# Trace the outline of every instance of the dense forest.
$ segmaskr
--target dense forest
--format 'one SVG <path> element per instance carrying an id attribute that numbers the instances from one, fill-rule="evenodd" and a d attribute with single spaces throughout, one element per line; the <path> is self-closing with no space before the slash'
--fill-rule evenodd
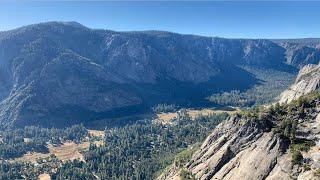
<path id="1" fill-rule="evenodd" d="M 99 147 L 91 143 L 88 151 L 84 153 L 85 162 L 77 160 L 61 163 L 56 157 L 52 156 L 46 159 L 44 166 L 36 166 L 30 163 L 12 162 L 5 160 L 11 158 L 18 157 L 29 151 L 42 152 L 47 151 L 46 144 L 51 143 L 57 144 L 67 140 L 77 142 L 81 142 L 88 132 L 81 124 L 64 129 L 48 129 L 36 127 L 27 127 L 23 129 L 18 129 L 10 131 L 5 131 L 1 133 L 3 141 L 0 145 L 2 159 L 0 165 L 0 179 L 18 179 L 24 177 L 33 179 L 43 172 L 50 174 L 55 179 L 95 179 L 95 176 L 105 179 L 152 179 L 163 169 L 172 163 L 175 159 L 176 155 L 198 142 L 203 141 L 216 125 L 226 118 L 228 114 L 213 114 L 209 116 L 199 116 L 193 121 L 185 111 L 181 111 L 176 119 L 172 120 L 176 123 L 171 125 L 156 123 L 149 120 L 142 120 L 135 123 L 121 127 L 111 128 L 105 128 L 105 145 Z M 14 148 L 19 149 L 17 153 L 9 154 L 7 153 Z M 59 162 L 62 166 L 56 167 L 56 171 L 52 171 Z M 36 145 L 28 142 L 37 142 Z M 15 144 L 19 144 L 19 148 Z M 27 142 L 24 141 L 28 138 Z"/>
<path id="2" fill-rule="evenodd" d="M 257 106 L 274 102 L 277 97 L 282 92 L 294 81 L 296 75 L 293 73 L 282 72 L 280 71 L 268 69 L 260 69 L 256 68 L 242 67 L 243 68 L 254 75 L 259 79 L 260 79 L 260 83 L 256 85 L 249 89 L 240 91 L 241 90 L 234 90 L 227 92 L 216 93 L 211 95 L 207 99 L 212 102 L 219 105 L 225 106 L 242 107 L 246 107 Z"/>
<path id="3" fill-rule="evenodd" d="M 84 152 L 84 161 L 76 160 L 63 162 L 59 160 L 53 155 L 45 159 L 39 160 L 38 165 L 26 162 L 14 162 L 6 160 L 11 158 L 20 156 L 28 151 L 36 151 L 40 152 L 45 151 L 46 143 L 60 143 L 64 141 L 73 141 L 79 143 L 87 136 L 88 132 L 86 128 L 81 125 L 77 125 L 64 129 L 49 129 L 37 127 L 28 127 L 1 132 L 1 144 L 0 179 L 36 179 L 40 173 L 48 173 L 54 179 L 95 179 L 98 177 L 102 179 L 132 179 L 136 180 L 145 179 L 153 179 L 158 176 L 161 172 L 174 163 L 178 166 L 183 165 L 190 157 L 207 135 L 214 129 L 217 124 L 226 119 L 228 115 L 223 113 L 206 116 L 198 116 L 193 121 L 185 111 L 179 111 L 178 116 L 174 119 L 172 124 L 164 124 L 149 120 L 141 120 L 129 125 L 119 127 L 105 128 L 104 145 L 100 146 L 91 143 L 88 151 Z M 266 121 L 270 122 L 270 128 L 275 134 L 279 134 L 283 140 L 287 143 L 292 153 L 292 163 L 304 165 L 301 153 L 308 150 L 315 143 L 304 139 L 296 138 L 296 122 L 292 118 L 308 119 L 314 108 L 319 105 L 320 93 L 316 92 L 300 98 L 286 105 L 275 104 L 268 107 L 252 108 L 248 110 L 239 111 L 235 116 L 241 116 L 251 120 Z M 22 151 L 15 154 L 7 154 L 6 148 L 12 150 L 15 143 L 22 144 Z M 193 176 L 187 171 L 182 169 L 181 174 L 184 179 L 193 179 Z M 42 143 L 43 144 L 32 143 L 28 144 L 33 141 Z M 28 141 L 24 140 L 29 137 Z"/>
<path id="4" fill-rule="evenodd" d="M 86 137 L 88 132 L 84 126 L 80 124 L 81 125 L 75 125 L 65 129 L 59 129 L 51 128 L 51 129 L 32 126 L 26 127 L 23 129 L 18 129 L 6 130 L 0 131 L 1 142 L 0 145 L 0 159 L 8 159 L 13 158 L 20 157 L 28 152 L 40 152 L 44 153 L 48 152 L 47 144 L 49 143 L 53 145 L 60 145 L 61 142 L 69 140 L 77 143 L 82 141 L 83 138 Z"/>
<path id="5" fill-rule="evenodd" d="M 178 106 L 177 106 L 174 104 L 158 104 L 153 107 L 152 108 L 153 112 L 157 113 L 161 113 L 165 112 L 163 113 L 169 112 L 173 112 L 178 110 Z"/>

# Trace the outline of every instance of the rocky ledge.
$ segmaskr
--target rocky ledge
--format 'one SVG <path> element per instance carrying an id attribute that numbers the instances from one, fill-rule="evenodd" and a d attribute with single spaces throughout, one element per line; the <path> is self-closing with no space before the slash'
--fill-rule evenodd
<path id="1" fill-rule="evenodd" d="M 282 93 L 280 102 L 267 107 L 263 107 L 241 112 L 227 119 L 213 130 L 211 135 L 208 136 L 199 149 L 186 164 L 177 167 L 173 164 L 169 172 L 161 175 L 158 179 L 178 179 L 182 171 L 188 171 L 190 177 L 203 180 L 216 179 L 253 180 L 266 179 L 271 180 L 288 179 L 309 180 L 320 179 L 320 92 L 318 91 L 320 79 L 320 65 L 308 65 L 301 70 L 294 85 L 288 90 Z"/>
<path id="2" fill-rule="evenodd" d="M 286 103 L 298 98 L 299 97 L 303 95 L 307 94 L 320 88 L 320 65 L 314 65 L 310 64 L 303 67 L 300 71 L 296 80 L 294 84 L 281 94 L 279 102 L 282 103 Z"/>
<path id="3" fill-rule="evenodd" d="M 206 180 L 213 179 L 255 180 L 264 179 L 272 180 L 285 179 L 320 179 L 320 173 L 320 93 L 315 93 L 303 97 L 288 104 L 275 106 L 257 111 L 242 112 L 235 116 L 229 118 L 218 126 L 207 138 L 199 149 L 185 165 L 178 167 L 172 166 L 169 174 L 161 176 L 161 179 L 173 179 L 179 176 L 181 169 L 186 169 L 196 179 Z"/>

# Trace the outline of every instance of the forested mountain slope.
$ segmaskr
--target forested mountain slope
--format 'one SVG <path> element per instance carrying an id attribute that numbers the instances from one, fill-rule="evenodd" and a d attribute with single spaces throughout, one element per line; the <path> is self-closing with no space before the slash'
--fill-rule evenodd
<path id="1" fill-rule="evenodd" d="M 218 92 L 235 89 L 246 90 L 261 81 L 240 66 L 271 69 L 286 72 L 295 73 L 296 69 L 307 63 L 319 63 L 319 49 L 313 46 L 258 39 L 229 39 L 187 35 L 158 31 L 126 32 L 117 32 L 106 30 L 98 30 L 90 29 L 74 22 L 50 22 L 31 25 L 0 33 L 0 120 L 2 124 L 23 126 L 34 124 L 48 126 L 63 126 L 86 121 L 101 119 L 118 114 L 128 114 L 145 110 L 158 103 L 195 104 L 201 104 L 207 96 L 214 92 Z"/>

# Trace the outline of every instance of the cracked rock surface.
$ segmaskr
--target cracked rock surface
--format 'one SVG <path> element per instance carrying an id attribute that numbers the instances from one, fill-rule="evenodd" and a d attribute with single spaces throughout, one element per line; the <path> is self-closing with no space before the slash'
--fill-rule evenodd
<path id="1" fill-rule="evenodd" d="M 301 96 L 307 94 L 320 88 L 320 65 L 314 65 L 310 64 L 303 67 L 300 71 L 296 80 L 294 84 L 281 94 L 279 102 L 282 103 L 286 103 L 290 102 L 295 99 L 296 99 Z"/>

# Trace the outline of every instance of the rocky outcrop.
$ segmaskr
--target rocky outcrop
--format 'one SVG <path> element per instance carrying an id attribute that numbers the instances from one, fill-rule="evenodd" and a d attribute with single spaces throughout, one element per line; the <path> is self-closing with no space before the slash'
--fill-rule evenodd
<path id="1" fill-rule="evenodd" d="M 186 168 L 194 175 L 196 179 L 207 180 L 211 179 L 220 180 L 228 179 L 229 180 L 260 180 L 264 179 L 268 180 L 291 179 L 311 180 L 320 179 L 320 98 L 320 93 L 312 92 L 319 87 L 319 65 L 308 65 L 301 70 L 297 78 L 296 82 L 292 87 L 299 88 L 303 87 L 298 95 L 294 90 L 295 95 L 283 102 L 282 106 L 266 109 L 255 115 L 235 115 L 227 119 L 216 127 L 203 143 L 199 149 L 192 157 L 187 164 L 180 168 Z M 163 179 L 170 179 L 179 176 L 179 168 L 176 167 L 169 171 L 171 174 L 162 175 Z M 301 157 L 298 157 L 299 162 L 297 164 L 296 153 L 301 153 Z M 300 97 L 300 101 L 291 101 Z M 305 84 L 300 87 L 296 85 L 301 83 Z"/>
<path id="2" fill-rule="evenodd" d="M 306 65 L 311 64 L 316 64 L 319 62 L 320 56 L 320 49 L 316 47 L 312 46 L 307 46 L 299 44 L 291 43 L 286 42 L 286 43 L 279 44 L 286 49 L 285 54 L 286 56 L 286 60 L 287 64 L 290 64 L 301 68 Z"/>
<path id="3" fill-rule="evenodd" d="M 307 94 L 320 88 L 320 65 L 314 65 L 310 64 L 303 67 L 300 71 L 296 80 L 294 84 L 281 94 L 279 102 L 282 103 L 286 103 L 298 98 L 303 95 Z"/>
<path id="4" fill-rule="evenodd" d="M 271 124 L 268 124 L 267 121 L 255 122 L 250 120 L 242 119 L 238 117 L 232 117 L 217 127 L 214 131 L 205 141 L 198 152 L 197 152 L 186 166 L 196 177 L 198 179 L 265 179 L 277 164 L 278 157 L 284 154 L 285 150 L 280 138 L 271 132 Z"/>
<path id="5" fill-rule="evenodd" d="M 297 121 L 296 136 L 297 141 L 302 141 L 316 142 L 316 145 L 311 145 L 311 148 L 305 152 L 302 152 L 303 159 L 301 165 L 292 163 L 293 156 L 292 153 L 293 144 L 290 145 L 290 141 L 272 129 L 277 127 L 280 120 L 273 120 L 269 121 L 268 118 L 264 120 L 255 120 L 237 116 L 231 117 L 221 124 L 209 135 L 200 148 L 183 168 L 187 168 L 197 179 L 206 180 L 212 179 L 219 180 L 226 179 L 233 180 L 260 180 L 265 179 L 270 180 L 287 179 L 319 179 L 317 172 L 320 167 L 319 161 L 320 153 L 320 128 L 319 123 L 320 103 L 320 99 L 315 100 L 316 106 L 305 110 L 308 114 L 308 118 L 301 119 L 296 117 L 293 121 Z M 170 171 L 170 174 L 162 175 L 162 179 L 170 179 L 179 175 L 179 168 L 174 168 Z"/>

